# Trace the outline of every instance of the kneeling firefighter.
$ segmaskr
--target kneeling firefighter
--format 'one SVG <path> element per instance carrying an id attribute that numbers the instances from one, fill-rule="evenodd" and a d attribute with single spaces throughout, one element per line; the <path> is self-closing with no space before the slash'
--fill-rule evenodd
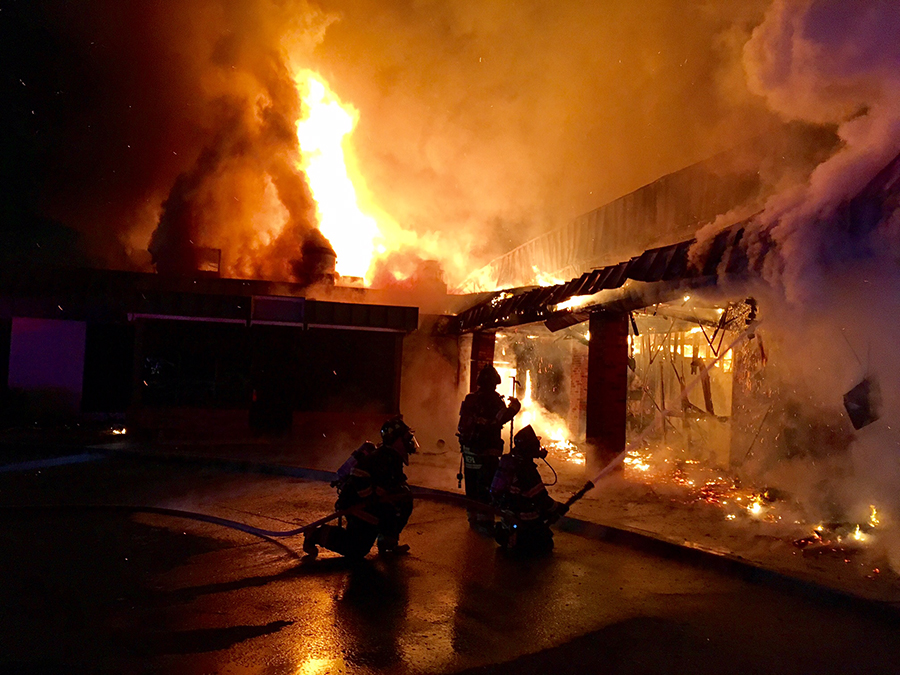
<path id="1" fill-rule="evenodd" d="M 306 534 L 303 549 L 309 556 L 316 557 L 319 545 L 349 558 L 361 559 L 366 556 L 377 540 L 379 554 L 399 554 L 408 552 L 409 545 L 399 545 L 399 537 L 413 510 L 413 500 L 403 468 L 409 463 L 409 455 L 415 453 L 418 447 L 413 431 L 402 419 L 401 415 L 386 421 L 381 428 L 382 443 L 377 446 L 368 441 L 355 451 L 338 471 L 338 479 L 331 484 L 339 490 L 335 510 L 351 510 L 345 517 L 347 525 L 324 525 Z"/>
<path id="2" fill-rule="evenodd" d="M 566 513 L 569 508 L 551 498 L 536 466 L 535 459 L 543 459 L 547 455 L 532 427 L 528 425 L 516 434 L 511 452 L 502 456 L 491 486 L 492 501 L 500 511 L 502 517 L 495 527 L 495 537 L 498 543 L 505 548 L 513 548 L 521 550 L 549 550 L 553 548 L 553 534 L 550 526 Z"/>

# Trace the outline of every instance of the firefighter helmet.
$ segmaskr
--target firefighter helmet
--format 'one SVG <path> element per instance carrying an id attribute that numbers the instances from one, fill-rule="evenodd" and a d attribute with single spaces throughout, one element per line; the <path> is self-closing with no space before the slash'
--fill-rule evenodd
<path id="1" fill-rule="evenodd" d="M 399 439 L 404 439 L 404 446 L 408 455 L 417 452 L 418 444 L 414 436 L 414 430 L 407 425 L 402 418 L 401 414 L 390 419 L 383 424 L 381 428 L 381 435 L 383 444 L 388 446 L 392 445 Z"/>
<path id="2" fill-rule="evenodd" d="M 478 387 L 491 388 L 495 387 L 501 383 L 501 378 L 496 368 L 492 365 L 485 365 L 480 372 L 477 378 L 476 383 Z"/>
<path id="3" fill-rule="evenodd" d="M 511 452 L 519 457 L 538 458 L 546 457 L 547 451 L 541 447 L 540 438 L 536 434 L 531 425 L 527 425 L 515 434 L 513 447 Z"/>

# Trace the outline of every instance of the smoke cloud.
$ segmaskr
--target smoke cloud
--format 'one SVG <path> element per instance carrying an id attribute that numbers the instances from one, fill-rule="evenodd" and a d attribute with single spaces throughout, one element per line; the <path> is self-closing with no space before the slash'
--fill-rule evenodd
<path id="1" fill-rule="evenodd" d="M 866 233 L 844 228 L 835 215 L 838 208 L 865 187 L 900 151 L 900 48 L 894 39 L 900 26 L 900 16 L 892 3 L 875 0 L 843 5 L 809 0 L 789 2 L 777 0 L 743 49 L 750 88 L 765 98 L 773 110 L 787 119 L 835 125 L 843 146 L 815 169 L 807 185 L 780 194 L 771 200 L 759 221 L 760 227 L 768 229 L 778 247 L 780 259 L 766 266 L 772 280 L 784 283 L 786 298 L 807 304 L 820 293 L 821 262 L 830 267 L 863 252 L 859 235 L 872 236 L 884 232 L 877 224 Z M 891 222 L 892 212 L 884 212 L 878 220 Z"/>
<path id="2" fill-rule="evenodd" d="M 397 225 L 388 234 L 402 239 L 422 258 L 440 259 L 451 287 L 476 266 L 537 234 L 685 165 L 765 131 L 776 120 L 747 89 L 740 69 L 741 47 L 763 16 L 766 2 L 611 3 L 463 2 L 364 0 L 280 1 L 192 0 L 173 6 L 93 0 L 76 4 L 48 0 L 5 7 L 5 85 L 14 103 L 6 113 L 14 145 L 5 173 L 16 212 L 50 217 L 77 231 L 100 265 L 145 269 L 167 249 L 177 258 L 192 246 L 222 248 L 222 267 L 228 275 L 289 278 L 292 260 L 315 225 L 314 209 L 298 161 L 293 125 L 304 115 L 292 78 L 301 67 L 320 72 L 340 98 L 360 111 L 351 160 L 362 176 L 361 201 Z"/>
<path id="3" fill-rule="evenodd" d="M 900 303 L 900 273 L 897 266 L 898 236 L 897 157 L 900 152 L 900 47 L 896 42 L 900 21 L 895 3 L 870 0 L 852 3 L 836 3 L 813 0 L 775 0 L 742 50 L 749 88 L 783 119 L 834 126 L 841 141 L 837 150 L 814 170 L 806 184 L 776 194 L 749 226 L 744 242 L 753 267 L 763 273 L 752 293 L 760 300 L 763 335 L 772 355 L 764 371 L 775 405 L 788 413 L 774 435 L 795 434 L 803 456 L 781 457 L 770 447 L 745 468 L 800 497 L 815 517 L 862 523 L 873 504 L 891 526 L 880 540 L 895 569 L 900 565 L 900 541 L 894 541 L 900 508 L 896 487 L 900 478 L 900 420 L 898 416 L 900 361 L 895 351 L 900 336 L 895 319 Z M 866 377 L 879 384 L 883 398 L 882 418 L 855 433 L 843 409 L 842 396 Z"/>
<path id="4" fill-rule="evenodd" d="M 308 53 L 320 38 L 329 18 L 303 1 L 273 3 L 202 0 L 180 3 L 177 9 L 156 3 L 121 3 L 98 0 L 86 3 L 45 2 L 11 8 L 13 25 L 26 33 L 17 40 L 14 63 L 7 69 L 17 71 L 19 103 L 34 106 L 32 122 L 13 121 L 12 129 L 19 153 L 33 164 L 26 206 L 79 231 L 94 258 L 108 266 L 149 268 L 150 258 L 190 264 L 191 246 L 223 250 L 222 269 L 231 275 L 287 279 L 304 243 L 315 230 L 314 207 L 304 176 L 296 168 L 299 157 L 294 126 L 302 111 L 287 55 Z"/>

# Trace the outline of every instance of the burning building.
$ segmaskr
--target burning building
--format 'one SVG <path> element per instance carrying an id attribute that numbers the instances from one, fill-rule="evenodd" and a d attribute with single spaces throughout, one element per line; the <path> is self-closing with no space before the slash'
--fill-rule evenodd
<path id="1" fill-rule="evenodd" d="M 4 259 L 0 360 L 14 389 L 53 390 L 62 407 L 128 413 L 152 427 L 197 417 L 194 410 L 245 429 L 278 430 L 308 413 L 403 410 L 441 424 L 433 443 L 452 438 L 452 417 L 476 367 L 494 361 L 506 375 L 503 392 L 519 394 L 543 417 L 544 432 L 573 444 L 567 455 L 598 467 L 632 443 L 629 467 L 642 472 L 651 449 L 716 468 L 769 476 L 804 454 L 840 473 L 854 451 L 879 495 L 895 494 L 900 475 L 885 448 L 895 447 L 896 369 L 891 347 L 898 231 L 892 161 L 898 152 L 897 13 L 885 3 L 760 2 L 696 4 L 674 11 L 670 2 L 648 3 L 638 18 L 628 4 L 418 4 L 402 12 L 385 3 L 231 2 L 196 0 L 171 8 L 96 0 L 86 4 L 20 3 L 8 9 L 3 43 L 10 157 L 4 176 Z M 824 479 L 804 482 L 823 514 L 849 499 L 840 490 Z M 48 272 L 19 259 L 121 271 L 117 273 Z M 42 382 L 32 374 L 53 352 L 70 364 Z M 342 376 L 348 363 L 367 385 L 362 392 Z M 842 394 L 861 428 L 849 431 Z M 448 297 L 446 284 L 479 295 Z M 501 254 L 473 275 L 470 267 Z"/>
<path id="2" fill-rule="evenodd" d="M 691 167 L 684 177 L 666 177 L 492 263 L 492 275 L 529 280 L 533 285 L 497 290 L 456 316 L 456 329 L 469 336 L 464 342 L 464 384 L 485 363 L 493 362 L 505 377 L 500 391 L 524 400 L 521 424 L 532 424 L 561 459 L 588 466 L 587 478 L 609 463 L 622 460 L 628 479 L 675 483 L 696 499 L 720 506 L 729 520 L 740 514 L 795 523 L 798 529 L 823 521 L 830 523 L 815 541 L 832 547 L 857 546 L 872 529 L 871 514 L 877 512 L 874 483 L 850 496 L 845 488 L 858 480 L 852 454 L 866 436 L 864 428 L 878 420 L 882 403 L 871 365 L 854 375 L 855 365 L 864 366 L 848 338 L 840 370 L 845 373 L 842 388 L 814 395 L 790 375 L 792 364 L 808 361 L 784 339 L 786 316 L 765 317 L 773 301 L 766 284 L 767 267 L 782 244 L 758 215 L 719 224 L 714 233 L 657 247 L 622 262 L 591 268 L 567 282 L 547 283 L 533 271 L 563 269 L 571 260 L 589 267 L 593 249 L 578 242 L 601 241 L 644 221 L 680 222 L 676 206 L 691 201 L 672 197 L 672 185 L 690 184 L 689 175 L 702 175 L 702 167 Z M 852 242 L 866 238 L 897 211 L 900 160 L 898 156 L 875 174 L 864 187 L 837 206 L 828 218 Z M 713 206 L 709 218 L 723 212 L 741 213 L 734 201 L 729 207 Z M 707 181 L 705 194 L 713 205 L 717 200 Z M 703 233 L 702 221 L 688 228 Z M 747 191 L 730 193 L 745 200 Z M 528 265 L 533 259 L 547 266 Z"/>

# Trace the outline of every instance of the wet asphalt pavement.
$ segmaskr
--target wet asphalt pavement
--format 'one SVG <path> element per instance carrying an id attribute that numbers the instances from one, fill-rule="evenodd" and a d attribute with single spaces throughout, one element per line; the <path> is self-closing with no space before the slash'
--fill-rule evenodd
<path id="1" fill-rule="evenodd" d="M 385 560 L 372 554 L 363 564 L 351 565 L 328 553 L 304 562 L 299 539 L 264 540 L 209 524 L 166 517 L 82 508 L 91 504 L 139 504 L 197 511 L 272 529 L 289 529 L 329 513 L 334 497 L 327 484 L 275 476 L 261 476 L 124 459 L 107 459 L 81 464 L 0 474 L 0 504 L 15 507 L 0 509 L 0 671 L 8 673 L 253 673 L 310 675 L 336 673 L 896 673 L 900 662 L 899 620 L 814 596 L 781 591 L 687 561 L 561 532 L 553 555 L 529 560 L 502 554 L 491 540 L 470 531 L 459 507 L 419 501 L 402 540 L 412 546 L 411 555 Z"/>

